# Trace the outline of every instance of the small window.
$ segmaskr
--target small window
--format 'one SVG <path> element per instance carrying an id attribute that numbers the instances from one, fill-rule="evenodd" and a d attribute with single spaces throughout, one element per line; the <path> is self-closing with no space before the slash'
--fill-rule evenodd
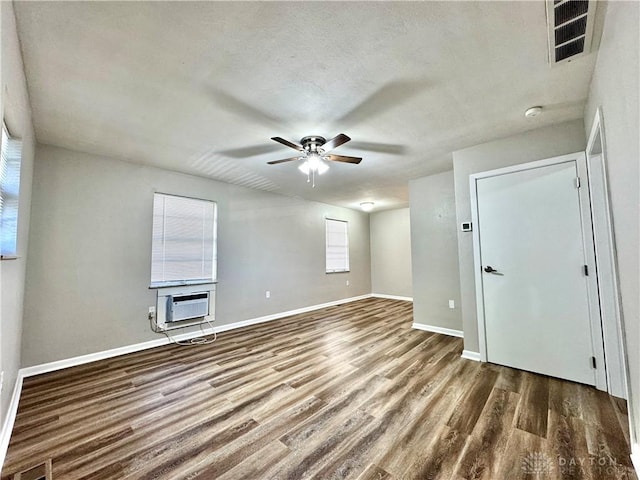
<path id="1" fill-rule="evenodd" d="M 208 283 L 214 282 L 216 278 L 217 249 L 216 244 L 217 211 L 216 202 L 157 193 L 154 195 L 153 216 L 152 257 L 151 287 Z"/>
<path id="2" fill-rule="evenodd" d="M 20 140 L 11 137 L 5 125 L 3 123 L 1 138 L 0 175 L 0 256 L 5 257 L 12 257 L 17 255 L 17 243 L 18 209 L 20 181 L 20 175 L 22 144 Z"/>
<path id="3" fill-rule="evenodd" d="M 326 273 L 349 272 L 349 253 L 348 230 L 348 223 L 344 221 L 330 219 L 326 219 Z"/>

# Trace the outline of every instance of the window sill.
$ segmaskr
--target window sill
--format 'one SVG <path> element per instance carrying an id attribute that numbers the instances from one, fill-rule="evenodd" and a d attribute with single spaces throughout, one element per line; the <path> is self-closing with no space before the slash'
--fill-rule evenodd
<path id="1" fill-rule="evenodd" d="M 16 256 L 6 255 L 0 255 L 0 261 L 11 260 L 16 260 L 20 258 L 21 257 Z"/>
<path id="2" fill-rule="evenodd" d="M 333 271 L 327 271 L 324 273 L 329 274 L 333 274 L 346 273 L 350 273 L 350 270 L 337 270 Z"/>
<path id="3" fill-rule="evenodd" d="M 149 287 L 149 289 L 159 289 L 173 287 L 189 286 L 202 285 L 217 284 L 218 282 L 214 280 L 195 280 L 193 281 L 180 281 L 162 282 L 152 283 Z"/>

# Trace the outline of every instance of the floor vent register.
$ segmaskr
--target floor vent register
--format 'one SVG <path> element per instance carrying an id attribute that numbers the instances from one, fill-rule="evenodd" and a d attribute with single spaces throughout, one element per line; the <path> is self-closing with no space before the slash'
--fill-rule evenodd
<path id="1" fill-rule="evenodd" d="M 13 480 L 52 480 L 52 464 L 51 459 L 46 460 L 46 461 L 21 472 L 16 473 L 13 477 Z"/>

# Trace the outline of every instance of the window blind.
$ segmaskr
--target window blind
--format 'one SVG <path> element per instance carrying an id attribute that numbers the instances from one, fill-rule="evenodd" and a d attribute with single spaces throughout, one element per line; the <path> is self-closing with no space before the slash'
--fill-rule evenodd
<path id="1" fill-rule="evenodd" d="M 349 253 L 348 230 L 348 223 L 344 221 L 330 219 L 326 219 L 326 273 L 344 272 L 349 271 Z"/>
<path id="2" fill-rule="evenodd" d="M 153 214 L 152 259 L 151 286 L 163 286 L 180 284 L 213 282 L 216 278 L 216 227 L 217 215 L 215 202 L 165 194 L 155 193 L 154 198 Z"/>
<path id="3" fill-rule="evenodd" d="M 17 236 L 20 177 L 22 142 L 19 140 L 11 137 L 5 125 L 3 123 L 1 138 L 0 171 L 0 255 L 5 256 L 13 256 L 17 255 Z"/>

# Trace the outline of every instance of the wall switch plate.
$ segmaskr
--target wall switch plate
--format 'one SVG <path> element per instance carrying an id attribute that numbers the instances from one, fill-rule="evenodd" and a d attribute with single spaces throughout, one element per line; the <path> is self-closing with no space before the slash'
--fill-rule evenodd
<path id="1" fill-rule="evenodd" d="M 4 377 L 4 371 L 3 371 L 1 372 L 0 373 L 0 391 L 1 393 L 3 389 Z"/>
<path id="2" fill-rule="evenodd" d="M 346 282 L 346 286 L 349 286 L 350 285 L 350 281 L 348 279 Z"/>
<path id="3" fill-rule="evenodd" d="M 454 309 L 455 307 L 455 301 L 453 300 L 449 300 L 448 304 L 450 309 Z"/>
<path id="4" fill-rule="evenodd" d="M 267 299 L 270 298 L 270 291 L 266 291 L 265 294 L 265 296 Z"/>
<path id="5" fill-rule="evenodd" d="M 471 232 L 472 230 L 472 222 L 462 222 L 461 225 L 461 231 L 466 232 Z"/>

